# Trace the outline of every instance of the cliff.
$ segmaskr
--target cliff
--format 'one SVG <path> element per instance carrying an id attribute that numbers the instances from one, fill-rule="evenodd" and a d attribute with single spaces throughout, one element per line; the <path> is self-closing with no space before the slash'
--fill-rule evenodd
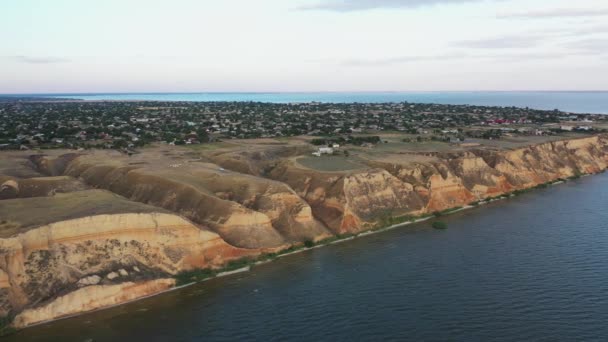
<path id="1" fill-rule="evenodd" d="M 283 149 L 274 146 L 266 150 L 222 153 L 180 154 L 145 152 L 138 156 L 128 157 L 114 152 L 100 151 L 52 156 L 34 155 L 28 160 L 43 177 L 20 178 L 14 175 L 0 175 L 0 302 L 0 315 L 16 315 L 14 325 L 19 327 L 137 299 L 173 287 L 171 277 L 185 270 L 220 267 L 230 260 L 255 256 L 312 240 L 320 240 L 336 234 L 357 233 L 376 227 L 390 217 L 421 215 L 452 208 L 563 178 L 603 171 L 608 167 L 608 137 L 588 136 L 583 138 L 548 142 L 509 149 L 467 149 L 463 151 L 434 153 L 432 157 L 418 158 L 398 155 L 361 161 L 365 168 L 339 172 L 325 172 L 301 166 L 295 159 L 305 148 Z"/>
<path id="2" fill-rule="evenodd" d="M 0 240 L 0 314 L 18 313 L 15 322 L 18 327 L 63 316 L 91 310 L 107 305 L 120 303 L 122 298 L 134 298 L 153 293 L 157 286 L 145 291 L 138 285 L 123 287 L 124 283 L 147 284 L 153 279 L 170 277 L 181 271 L 197 268 L 217 267 L 232 259 L 236 259 L 254 253 L 227 245 L 215 232 L 203 230 L 181 217 L 151 208 L 136 209 L 132 207 L 123 209 L 142 211 L 138 213 L 99 214 L 83 211 L 81 206 L 68 209 L 72 215 L 82 217 L 36 226 L 36 216 L 20 221 L 26 223 L 17 229 L 18 233 Z M 15 200 L 6 200 L 0 210 L 1 214 L 15 222 L 16 211 Z M 48 206 L 66 205 L 60 200 L 51 200 Z M 27 203 L 26 207 L 45 211 L 33 203 Z M 137 288 L 137 294 L 124 293 Z M 113 203 L 124 201 L 118 198 L 112 198 Z M 96 194 L 101 190 L 87 190 Z M 96 289 L 82 290 L 91 286 Z M 54 303 L 61 298 L 61 304 Z"/>
<path id="3" fill-rule="evenodd" d="M 323 222 L 335 233 L 358 232 L 375 224 L 384 216 L 417 215 L 463 206 L 475 201 L 497 196 L 520 189 L 526 189 L 541 184 L 582 174 L 596 173 L 606 169 L 608 162 L 608 139 L 604 136 L 593 136 L 578 139 L 555 141 L 509 150 L 471 150 L 460 153 L 444 153 L 427 162 L 390 163 L 375 161 L 368 161 L 370 169 L 360 171 L 336 173 L 315 171 L 302 168 L 289 161 L 281 163 L 270 172 L 269 176 L 287 184 L 309 203 L 313 211 L 313 215 Z"/>

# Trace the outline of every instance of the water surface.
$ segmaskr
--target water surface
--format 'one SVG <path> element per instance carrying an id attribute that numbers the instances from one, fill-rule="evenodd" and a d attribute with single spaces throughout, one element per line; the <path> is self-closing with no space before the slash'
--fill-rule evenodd
<path id="1" fill-rule="evenodd" d="M 544 92 L 540 91 L 518 92 L 440 92 L 329 92 L 279 93 L 92 93 L 70 94 L 33 94 L 33 96 L 46 96 L 87 100 L 148 100 L 171 101 L 253 101 L 279 103 L 302 102 L 309 102 L 313 101 L 322 102 L 345 103 L 355 102 L 364 103 L 393 102 L 431 103 L 446 104 L 463 104 L 493 106 L 511 106 L 550 110 L 558 109 L 562 111 L 584 113 L 608 113 L 608 92 L 578 92 L 566 91 Z"/>

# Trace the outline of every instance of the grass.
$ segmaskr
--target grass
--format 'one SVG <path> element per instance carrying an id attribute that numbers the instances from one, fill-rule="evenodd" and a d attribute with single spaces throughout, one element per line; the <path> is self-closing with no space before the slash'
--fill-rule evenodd
<path id="1" fill-rule="evenodd" d="M 337 156 L 328 156 L 324 155 L 320 157 L 316 157 L 310 156 L 298 158 L 297 162 L 303 166 L 314 170 L 331 172 L 334 171 L 346 171 L 358 169 L 364 167 L 351 157 Z"/>
<path id="2" fill-rule="evenodd" d="M 32 227 L 65 220 L 103 214 L 161 212 L 167 212 L 163 209 L 137 202 L 131 201 L 107 191 L 101 190 L 85 190 L 68 193 L 60 193 L 50 197 L 35 197 L 4 200 L 0 208 L 0 217 L 5 223 L 0 224 L 0 238 L 6 238 L 16 234 L 25 232 Z"/>
<path id="3" fill-rule="evenodd" d="M 182 145 L 192 150 L 199 151 L 211 151 L 224 148 L 230 148 L 238 146 L 234 144 L 225 142 L 217 142 L 213 143 L 194 144 L 188 145 Z"/>

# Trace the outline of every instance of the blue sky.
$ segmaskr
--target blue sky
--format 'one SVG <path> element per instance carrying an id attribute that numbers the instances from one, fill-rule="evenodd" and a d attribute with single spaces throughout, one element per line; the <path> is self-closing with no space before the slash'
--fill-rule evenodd
<path id="1" fill-rule="evenodd" d="M 220 1 L 192 0 L 155 1 L 131 0 L 78 1 L 74 0 L 4 0 L 0 5 L 0 93 L 72 92 L 258 91 L 374 91 L 443 90 L 608 90 L 608 11 L 607 0 L 324 0 L 224 0 Z"/>

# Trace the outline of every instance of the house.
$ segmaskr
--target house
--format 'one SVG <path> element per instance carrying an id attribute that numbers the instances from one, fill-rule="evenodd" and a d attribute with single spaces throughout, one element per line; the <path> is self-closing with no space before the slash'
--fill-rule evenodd
<path id="1" fill-rule="evenodd" d="M 318 151 L 321 154 L 333 154 L 334 151 L 333 148 L 329 147 L 320 147 Z"/>
<path id="2" fill-rule="evenodd" d="M 560 128 L 561 130 L 566 131 L 571 131 L 575 128 L 573 126 L 563 125 L 561 125 Z"/>
<path id="3" fill-rule="evenodd" d="M 332 146 L 332 148 L 336 149 L 340 148 L 340 145 L 336 143 L 335 142 Z"/>
<path id="4" fill-rule="evenodd" d="M 319 157 L 321 156 L 321 152 L 317 151 L 313 152 L 312 151 L 312 155 L 317 156 L 315 157 Z"/>

